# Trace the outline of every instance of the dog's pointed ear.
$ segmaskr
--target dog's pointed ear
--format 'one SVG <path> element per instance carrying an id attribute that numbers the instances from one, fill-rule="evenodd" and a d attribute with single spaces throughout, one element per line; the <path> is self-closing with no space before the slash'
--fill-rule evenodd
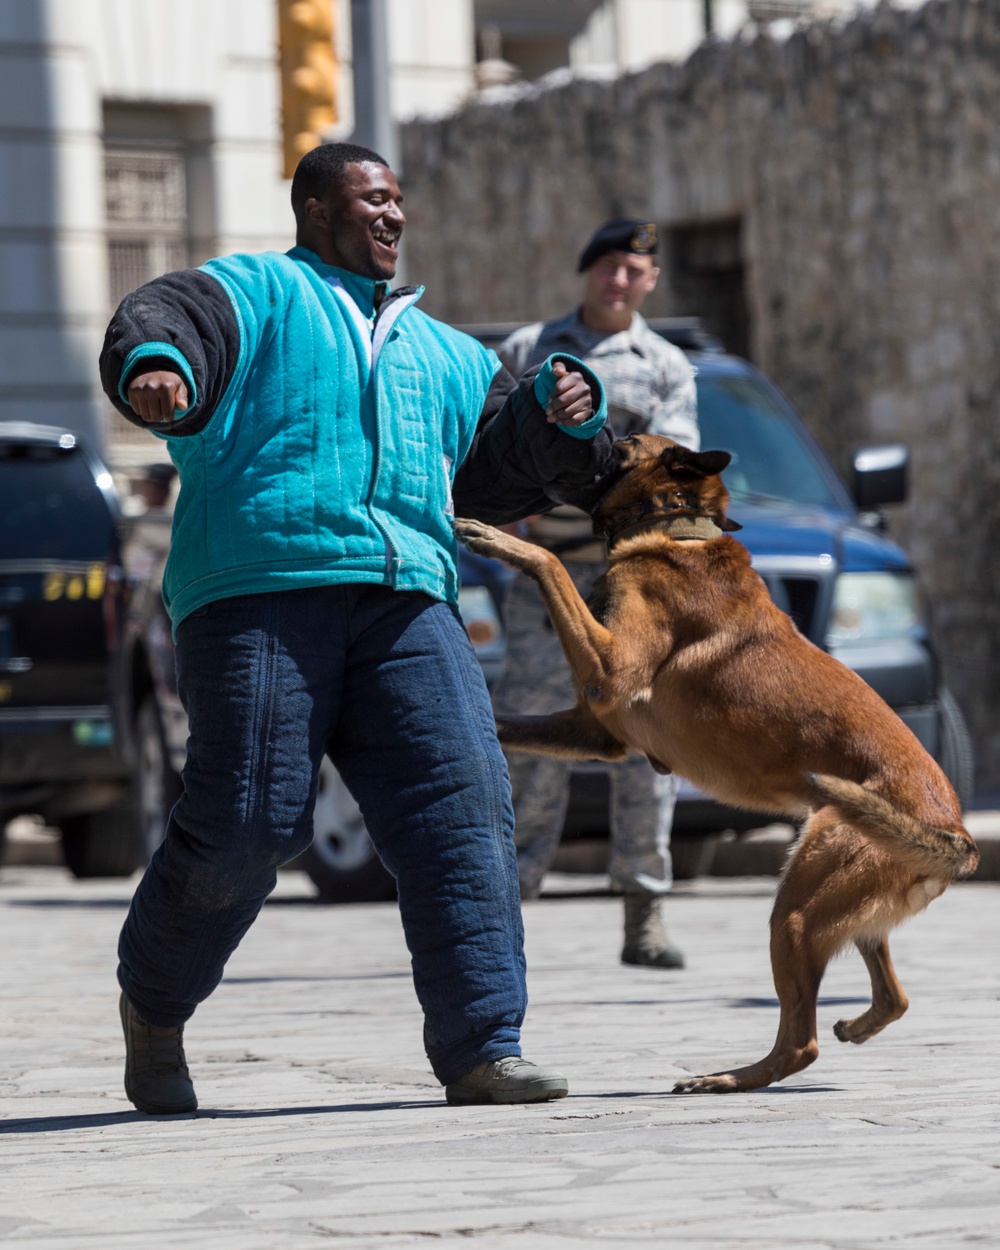
<path id="1" fill-rule="evenodd" d="M 720 474 L 730 464 L 732 457 L 730 453 L 722 450 L 711 450 L 697 453 L 696 465 L 706 477 Z"/>
<path id="2" fill-rule="evenodd" d="M 742 530 L 744 526 L 728 517 L 723 517 L 715 522 L 720 529 L 726 532 L 734 532 Z"/>
<path id="3" fill-rule="evenodd" d="M 661 453 L 660 459 L 668 469 L 693 477 L 704 477 L 718 475 L 728 466 L 732 458 L 730 453 L 720 450 L 712 450 L 695 452 L 680 446 L 671 446 Z"/>

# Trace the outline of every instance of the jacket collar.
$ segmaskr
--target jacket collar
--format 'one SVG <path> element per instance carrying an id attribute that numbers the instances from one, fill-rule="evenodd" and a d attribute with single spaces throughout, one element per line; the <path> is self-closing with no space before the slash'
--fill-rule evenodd
<path id="1" fill-rule="evenodd" d="M 326 264 L 316 253 L 302 246 L 296 246 L 286 253 L 291 259 L 307 265 L 325 280 L 337 278 L 365 316 L 371 318 L 391 291 L 390 282 L 371 279 L 344 269 Z"/>
<path id="2" fill-rule="evenodd" d="M 618 353 L 624 349 L 634 351 L 644 357 L 648 354 L 645 340 L 650 333 L 646 321 L 638 312 L 634 313 L 629 328 L 623 331 L 608 334 L 595 345 L 591 346 L 595 332 L 583 323 L 578 308 L 561 318 L 549 323 L 551 333 L 573 344 L 580 356 L 595 356 Z"/>

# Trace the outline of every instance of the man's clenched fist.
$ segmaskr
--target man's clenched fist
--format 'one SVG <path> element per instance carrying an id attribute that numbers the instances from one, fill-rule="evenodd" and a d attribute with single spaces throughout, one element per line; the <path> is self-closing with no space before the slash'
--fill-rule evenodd
<path id="1" fill-rule="evenodd" d="M 179 374 L 169 371 L 155 371 L 137 375 L 130 384 L 127 391 L 128 401 L 134 412 L 146 423 L 163 423 L 172 420 L 175 410 L 187 410 L 189 399 L 186 383 Z"/>
<path id="2" fill-rule="evenodd" d="M 548 422 L 574 426 L 581 425 L 593 415 L 593 404 L 590 386 L 579 372 L 569 372 L 564 362 L 556 361 L 552 368 L 557 380 L 550 394 L 546 409 Z"/>

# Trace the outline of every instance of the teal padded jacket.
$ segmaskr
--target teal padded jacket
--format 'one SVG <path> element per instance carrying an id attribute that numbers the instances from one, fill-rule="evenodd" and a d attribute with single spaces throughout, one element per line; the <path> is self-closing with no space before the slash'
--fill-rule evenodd
<path id="1" fill-rule="evenodd" d="M 109 328 L 101 363 L 104 388 L 123 415 L 143 426 L 126 402 L 127 386 L 136 373 L 166 367 L 186 377 L 190 406 L 157 432 L 166 439 L 181 481 L 163 593 L 174 627 L 192 611 L 223 597 L 337 583 L 380 583 L 455 603 L 458 587 L 451 490 L 461 467 L 470 483 L 464 494 L 483 520 L 513 519 L 550 506 L 552 486 L 560 499 L 598 477 L 609 455 L 604 402 L 598 379 L 570 356 L 558 356 L 586 375 L 595 399 L 595 415 L 580 428 L 555 427 L 543 419 L 556 356 L 518 385 L 480 343 L 419 311 L 420 287 L 389 293 L 388 285 L 326 265 L 313 253 L 299 246 L 286 254 L 235 255 L 156 280 L 125 298 Z"/>

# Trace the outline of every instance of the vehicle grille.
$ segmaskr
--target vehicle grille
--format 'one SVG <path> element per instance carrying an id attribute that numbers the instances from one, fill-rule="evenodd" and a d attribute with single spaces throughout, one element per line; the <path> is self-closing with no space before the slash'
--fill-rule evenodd
<path id="1" fill-rule="evenodd" d="M 776 606 L 788 615 L 802 634 L 819 644 L 817 633 L 825 632 L 823 618 L 827 609 L 827 591 L 830 580 L 824 569 L 820 576 L 811 576 L 809 571 L 800 567 L 805 561 L 798 561 L 799 567 L 787 568 L 789 562 L 782 558 L 766 557 L 754 562 L 754 566 L 761 575 Z"/>
<path id="2" fill-rule="evenodd" d="M 814 579 L 802 578 L 782 578 L 781 583 L 786 601 L 779 604 L 790 616 L 798 629 L 806 636 L 810 636 L 813 628 L 818 592 L 818 584 Z"/>

